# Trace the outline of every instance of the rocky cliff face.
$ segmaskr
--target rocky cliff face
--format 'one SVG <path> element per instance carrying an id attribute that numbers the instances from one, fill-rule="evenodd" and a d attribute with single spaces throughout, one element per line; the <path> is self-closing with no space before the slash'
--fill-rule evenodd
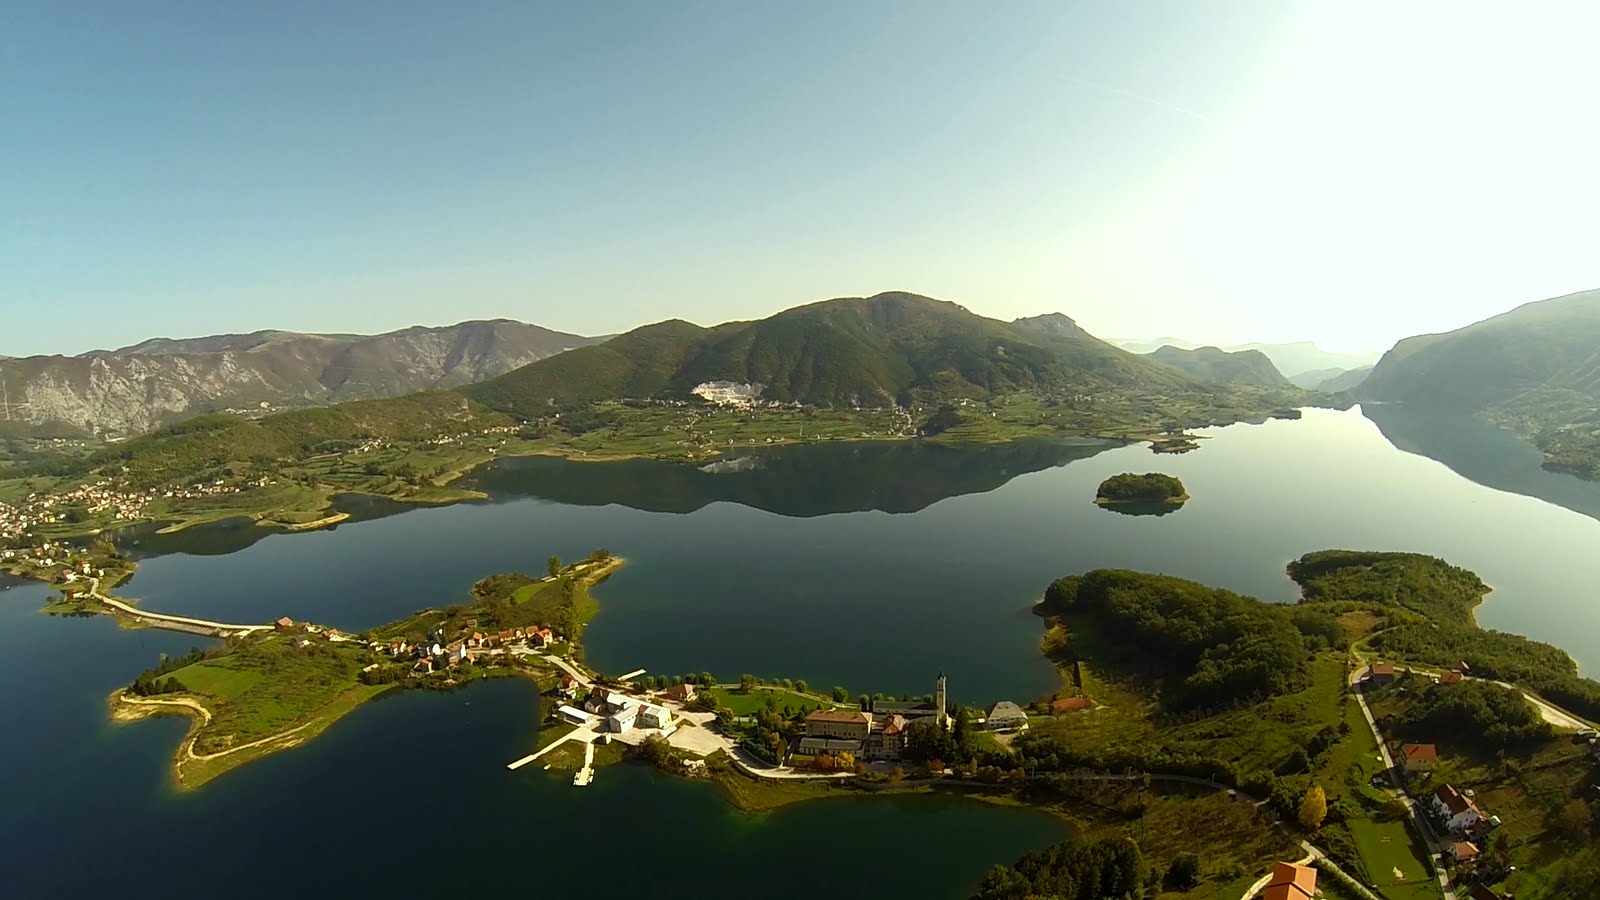
<path id="1" fill-rule="evenodd" d="M 68 426 L 98 435 L 117 436 L 141 432 L 187 416 L 223 410 L 266 410 L 392 396 L 480 381 L 595 340 L 507 320 L 467 322 L 442 328 L 414 328 L 373 336 L 267 332 L 177 340 L 157 339 L 114 351 L 97 351 L 74 357 L 0 358 L 0 419 L 37 425 Z"/>

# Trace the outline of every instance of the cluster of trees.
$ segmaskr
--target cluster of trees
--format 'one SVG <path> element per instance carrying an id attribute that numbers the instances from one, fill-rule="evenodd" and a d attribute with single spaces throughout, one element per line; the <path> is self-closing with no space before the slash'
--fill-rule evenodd
<path id="1" fill-rule="evenodd" d="M 1549 741 L 1554 735 L 1552 728 L 1519 693 L 1488 682 L 1469 680 L 1455 685 L 1430 685 L 1415 696 L 1406 713 L 1406 730 L 1421 735 L 1452 735 L 1458 741 L 1478 744 L 1493 751 Z"/>
<path id="2" fill-rule="evenodd" d="M 772 686 L 787 690 L 792 690 L 802 693 L 810 693 L 810 687 L 807 681 L 782 678 L 770 681 L 758 676 L 750 674 L 743 674 L 740 679 L 739 692 L 748 693 L 760 686 Z M 834 694 L 836 698 L 843 689 L 835 687 Z M 847 693 L 844 699 L 848 699 Z"/>
<path id="3" fill-rule="evenodd" d="M 128 688 L 131 693 L 141 696 L 185 691 L 186 687 L 174 677 L 161 677 L 207 658 L 206 652 L 197 647 L 191 647 L 188 653 L 179 657 L 163 656 L 156 666 L 142 672 Z"/>
<path id="4" fill-rule="evenodd" d="M 1286 609 L 1182 579 L 1121 570 L 1098 570 L 1057 580 L 1047 589 L 1044 610 L 1048 615 L 1085 616 L 1093 626 L 1123 642 L 1127 651 L 1121 660 L 1101 660 L 1122 665 L 1161 682 L 1161 701 L 1168 710 L 1203 709 L 1232 705 L 1246 699 L 1283 694 L 1301 689 L 1309 683 L 1308 644 Z"/>
<path id="5" fill-rule="evenodd" d="M 1160 473 L 1123 473 L 1107 479 L 1100 484 L 1096 495 L 1098 499 L 1110 502 L 1134 501 L 1163 502 L 1174 500 L 1187 494 L 1180 479 Z"/>
<path id="6" fill-rule="evenodd" d="M 1140 848 L 1129 838 L 1090 840 L 1072 838 L 1045 849 L 1026 854 L 1010 867 L 995 867 L 984 877 L 974 900 L 1033 900 L 1038 897 L 1058 900 L 1119 900 L 1143 897 L 1150 873 Z"/>
<path id="7" fill-rule="evenodd" d="M 1553 702 L 1589 719 L 1600 718 L 1600 683 L 1580 676 L 1575 661 L 1559 648 L 1518 635 L 1478 628 L 1471 611 L 1490 590 L 1474 572 L 1451 565 L 1440 558 L 1419 554 L 1331 550 L 1308 554 L 1288 565 L 1288 574 L 1303 588 L 1303 605 L 1368 606 L 1392 611 L 1396 626 L 1374 637 L 1374 645 L 1388 655 L 1446 668 L 1467 661 L 1474 675 L 1517 683 L 1535 690 Z"/>

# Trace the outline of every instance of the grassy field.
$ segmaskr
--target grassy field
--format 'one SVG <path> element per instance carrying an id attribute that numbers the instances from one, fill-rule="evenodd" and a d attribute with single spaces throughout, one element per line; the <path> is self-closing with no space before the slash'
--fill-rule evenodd
<path id="1" fill-rule="evenodd" d="M 735 715 L 742 716 L 751 715 L 764 707 L 769 697 L 773 698 L 781 712 L 786 706 L 796 710 L 807 708 L 815 709 L 825 706 L 831 708 L 835 705 L 830 702 L 825 704 L 816 698 L 799 694 L 780 688 L 770 688 L 760 687 L 745 693 L 735 690 L 716 689 L 712 691 L 719 704 L 733 711 Z"/>
<path id="2" fill-rule="evenodd" d="M 236 698 L 259 682 L 266 674 L 264 669 L 243 667 L 230 656 L 218 660 L 196 663 L 178 670 L 171 674 L 189 691 L 229 700 Z"/>
<path id="3" fill-rule="evenodd" d="M 309 714 L 294 733 L 208 759 L 181 759 L 177 765 L 178 778 L 185 787 L 196 788 L 231 770 L 261 757 L 302 744 L 314 738 L 342 717 L 372 698 L 391 689 L 388 685 L 373 686 L 357 684 L 340 692 Z"/>
<path id="4" fill-rule="evenodd" d="M 193 686 L 181 676 L 179 680 L 197 692 L 214 696 L 212 722 L 197 735 L 196 752 L 204 755 L 267 737 L 308 722 L 343 693 L 358 686 L 357 676 L 363 663 L 362 651 L 352 646 L 315 641 L 305 648 L 296 648 L 286 636 L 271 635 L 242 643 L 233 653 L 180 670 L 196 681 Z"/>
<path id="5" fill-rule="evenodd" d="M 1361 820 L 1348 823 L 1347 827 L 1368 869 L 1366 875 L 1379 893 L 1388 900 L 1437 900 L 1442 896 L 1426 857 L 1408 825 L 1404 821 L 1382 822 Z"/>

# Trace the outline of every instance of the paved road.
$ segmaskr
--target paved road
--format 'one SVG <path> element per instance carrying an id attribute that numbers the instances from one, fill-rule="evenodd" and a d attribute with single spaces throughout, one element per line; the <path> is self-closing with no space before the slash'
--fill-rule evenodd
<path id="1" fill-rule="evenodd" d="M 1377 725 L 1361 689 L 1361 680 L 1369 671 L 1369 667 L 1363 666 L 1352 671 L 1349 680 L 1361 711 L 1375 739 L 1395 794 L 1405 803 L 1411 815 L 1415 827 L 1425 842 L 1445 900 L 1456 900 L 1444 862 L 1443 849 L 1433 830 L 1424 808 L 1407 790 L 1395 765 L 1384 738 Z"/>
<path id="2" fill-rule="evenodd" d="M 242 625 L 222 623 L 200 619 L 150 612 L 135 607 L 100 592 L 98 577 L 91 580 L 90 596 L 128 615 L 158 626 L 162 623 L 171 623 L 193 627 L 206 628 L 229 633 L 262 631 L 273 629 L 273 625 Z"/>

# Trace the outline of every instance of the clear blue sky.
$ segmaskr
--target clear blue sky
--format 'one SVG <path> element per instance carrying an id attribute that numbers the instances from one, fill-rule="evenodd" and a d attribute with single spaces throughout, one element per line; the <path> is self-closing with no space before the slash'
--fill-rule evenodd
<path id="1" fill-rule="evenodd" d="M 1592 209 L 1600 202 L 1588 37 L 1600 23 L 1588 3 L 1520 6 L 1477 19 L 1455 4 L 1192 2 L 607 2 L 57 2 L 9 3 L 0 40 L 0 354 L 71 353 L 148 338 L 270 328 L 364 332 L 503 316 L 585 333 L 613 332 L 673 316 L 706 323 L 761 316 L 806 301 L 904 288 L 943 297 L 997 318 L 1062 310 L 1105 336 L 1176 335 L 1219 342 L 1316 338 L 1332 346 L 1381 346 L 1409 333 L 1459 326 L 1523 301 L 1600 285 Z"/>

